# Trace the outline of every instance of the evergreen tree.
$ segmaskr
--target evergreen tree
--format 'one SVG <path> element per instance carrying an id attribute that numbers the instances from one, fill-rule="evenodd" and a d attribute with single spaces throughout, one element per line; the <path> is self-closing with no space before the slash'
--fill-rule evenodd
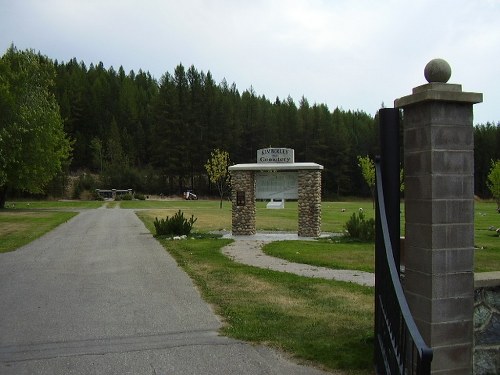
<path id="1" fill-rule="evenodd" d="M 123 162 L 128 166 L 122 174 L 128 174 L 127 181 L 144 187 L 145 175 L 153 188 L 164 193 L 180 193 L 185 186 L 210 193 L 210 185 L 206 177 L 204 164 L 213 149 L 227 149 L 235 163 L 255 162 L 256 149 L 273 146 L 294 148 L 297 161 L 312 161 L 324 165 L 322 190 L 325 196 L 368 195 L 368 190 L 358 168 L 358 155 L 375 155 L 379 153 L 378 130 L 378 115 L 371 116 L 362 111 L 343 110 L 337 107 L 331 112 L 325 104 L 312 104 L 303 96 L 297 105 L 290 96 L 282 99 L 278 97 L 272 102 L 264 96 L 259 96 L 252 86 L 240 94 L 235 83 L 230 84 L 224 79 L 217 85 L 209 70 L 206 74 L 192 66 L 187 69 L 181 64 L 177 65 L 172 74 L 167 72 L 158 82 L 149 73 L 142 71 L 126 73 L 122 66 L 116 71 L 113 67 L 105 68 L 102 62 L 86 65 L 73 59 L 66 63 L 56 62 L 55 93 L 67 133 L 76 140 L 70 170 L 89 169 L 99 170 L 95 161 L 95 139 L 101 140 L 105 154 L 106 169 L 110 162 L 110 149 L 119 140 Z M 475 127 L 475 193 L 481 196 L 489 196 L 486 183 L 491 159 L 500 159 L 500 127 L 492 123 Z"/>
<path id="2" fill-rule="evenodd" d="M 103 143 L 100 138 L 96 137 L 91 141 L 90 149 L 91 147 L 93 159 L 92 157 L 94 168 L 99 171 L 102 175 L 103 170 L 104 158 L 104 150 Z"/>

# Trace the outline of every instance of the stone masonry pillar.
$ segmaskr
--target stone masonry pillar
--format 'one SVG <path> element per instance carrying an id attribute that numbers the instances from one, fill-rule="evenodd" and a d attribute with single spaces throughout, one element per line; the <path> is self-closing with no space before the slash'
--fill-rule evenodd
<path id="1" fill-rule="evenodd" d="M 256 233 L 256 223 L 255 216 L 256 212 L 255 199 L 255 188 L 254 171 L 236 170 L 238 171 L 231 171 L 232 197 L 232 235 L 252 235 Z"/>
<path id="2" fill-rule="evenodd" d="M 298 174 L 298 236 L 305 237 L 318 237 L 321 233 L 321 170 L 300 170 Z"/>
<path id="3" fill-rule="evenodd" d="M 436 58 L 427 64 L 424 73 L 429 83 L 415 88 L 412 94 L 396 100 L 395 107 L 404 108 L 404 148 L 406 235 L 405 245 L 405 293 L 412 313 L 426 343 L 434 350 L 431 374 L 472 374 L 474 282 L 473 264 L 474 248 L 474 189 L 473 176 L 474 172 L 473 135 L 473 104 L 482 102 L 482 94 L 462 91 L 461 85 L 447 83 L 452 70 L 446 61 Z"/>

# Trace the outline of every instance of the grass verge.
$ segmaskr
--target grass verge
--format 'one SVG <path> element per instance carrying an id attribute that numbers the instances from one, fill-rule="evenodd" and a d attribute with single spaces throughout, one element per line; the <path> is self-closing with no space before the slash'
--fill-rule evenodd
<path id="1" fill-rule="evenodd" d="M 105 203 L 101 201 L 91 201 L 69 200 L 54 201 L 48 200 L 24 200 L 22 201 L 15 201 L 6 203 L 6 207 L 17 210 L 20 209 L 47 209 L 51 210 L 66 209 L 88 209 L 99 208 Z"/>
<path id="2" fill-rule="evenodd" d="M 0 213 L 0 253 L 12 251 L 30 242 L 48 232 L 62 223 L 65 222 L 77 214 L 76 212 L 31 211 L 11 210 L 2 210 Z"/>
<path id="3" fill-rule="evenodd" d="M 206 300 L 215 306 L 217 313 L 223 317 L 226 324 L 222 332 L 228 336 L 256 343 L 263 343 L 291 353 L 296 357 L 310 361 L 330 369 L 350 370 L 354 373 L 368 373 L 372 367 L 373 334 L 372 330 L 373 310 L 373 297 L 371 289 L 347 284 L 303 278 L 297 276 L 240 265 L 225 258 L 218 249 L 228 241 L 206 239 L 194 241 L 175 241 L 162 240 L 161 242 L 199 286 Z"/>
<path id="4" fill-rule="evenodd" d="M 230 240 L 203 238 L 198 240 L 176 241 L 158 239 L 161 243 L 199 287 L 204 298 L 214 306 L 216 313 L 222 317 L 225 323 L 222 333 L 231 337 L 255 343 L 262 343 L 291 353 L 295 358 L 314 363 L 318 366 L 332 370 L 341 370 L 351 374 L 372 374 L 373 328 L 373 288 L 364 287 L 353 284 L 308 278 L 247 266 L 232 261 L 220 253 L 220 248 L 230 242 Z M 138 216 L 144 221 L 149 230 L 153 230 L 151 217 L 144 212 L 138 212 Z"/>

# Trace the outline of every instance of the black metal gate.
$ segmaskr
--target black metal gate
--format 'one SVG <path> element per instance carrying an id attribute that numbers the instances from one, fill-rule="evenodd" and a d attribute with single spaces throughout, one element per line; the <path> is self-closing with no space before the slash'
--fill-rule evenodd
<path id="1" fill-rule="evenodd" d="M 430 374 L 430 370 L 433 352 L 425 343 L 413 319 L 402 288 L 400 276 L 400 193 L 399 118 L 399 110 L 392 108 L 384 108 L 379 111 L 380 121 L 381 156 L 376 160 L 376 248 L 375 303 L 375 363 L 377 374 Z"/>

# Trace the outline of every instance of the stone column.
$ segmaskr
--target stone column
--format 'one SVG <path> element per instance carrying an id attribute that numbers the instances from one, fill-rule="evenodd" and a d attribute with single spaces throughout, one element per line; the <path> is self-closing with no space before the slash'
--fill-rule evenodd
<path id="1" fill-rule="evenodd" d="M 305 237 L 318 237 L 321 233 L 321 170 L 300 170 L 298 174 L 298 236 Z"/>
<path id="2" fill-rule="evenodd" d="M 231 171 L 232 197 L 232 235 L 252 235 L 256 233 L 256 224 L 255 215 L 256 211 L 255 200 L 255 187 L 254 172 L 252 171 L 236 170 L 238 171 Z"/>
<path id="3" fill-rule="evenodd" d="M 427 64 L 424 73 L 429 83 L 415 88 L 411 95 L 395 100 L 395 107 L 404 108 L 404 150 L 406 225 L 405 256 L 405 293 L 415 320 L 427 345 L 433 348 L 432 374 L 472 374 L 474 282 L 473 264 L 474 248 L 474 190 L 473 175 L 474 171 L 473 136 L 473 104 L 482 102 L 482 94 L 463 92 L 460 84 L 446 84 L 451 74 L 451 68 L 445 60 L 437 59 Z"/>

